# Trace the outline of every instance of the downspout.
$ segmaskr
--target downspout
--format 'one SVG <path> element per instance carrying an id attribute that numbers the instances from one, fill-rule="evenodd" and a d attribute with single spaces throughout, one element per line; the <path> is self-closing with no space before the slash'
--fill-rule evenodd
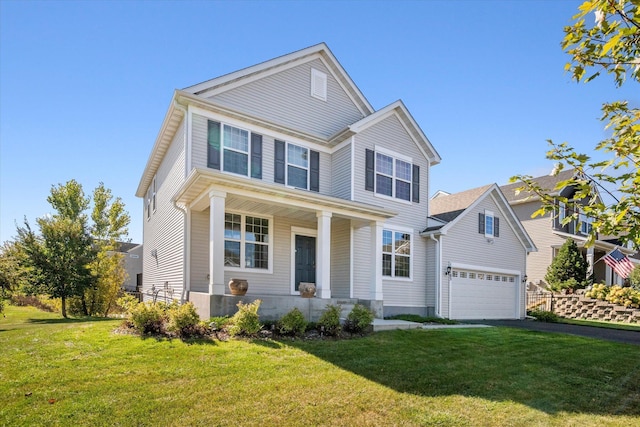
<path id="1" fill-rule="evenodd" d="M 434 241 L 436 245 L 436 281 L 435 304 L 435 314 L 437 317 L 441 317 L 440 303 L 441 299 L 441 255 L 440 240 L 435 238 L 433 234 L 429 234 L 430 239 Z"/>
<path id="2" fill-rule="evenodd" d="M 182 212 L 184 220 L 183 239 L 184 243 L 183 260 L 183 272 L 184 284 L 181 299 L 182 304 L 188 300 L 190 289 L 190 213 L 188 208 L 179 206 L 175 200 L 173 202 L 174 207 Z M 191 147 L 189 138 L 190 124 L 188 110 L 177 102 L 177 100 L 174 100 L 174 107 L 183 113 L 183 143 L 185 155 L 185 161 L 184 178 L 186 179 L 190 171 L 191 165 Z"/>

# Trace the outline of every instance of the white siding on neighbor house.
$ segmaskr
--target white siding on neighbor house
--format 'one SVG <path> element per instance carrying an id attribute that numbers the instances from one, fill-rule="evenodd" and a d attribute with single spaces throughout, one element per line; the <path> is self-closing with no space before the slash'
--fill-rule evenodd
<path id="1" fill-rule="evenodd" d="M 426 305 L 435 309 L 436 299 L 436 280 L 438 272 L 437 264 L 438 266 L 436 243 L 429 238 L 420 237 L 426 241 L 426 256 L 423 261 L 416 259 L 416 263 L 424 262 L 425 266 L 426 282 L 428 285 L 426 289 Z"/>
<path id="2" fill-rule="evenodd" d="M 197 114 L 193 114 L 192 124 L 193 128 L 192 135 L 192 167 L 207 168 L 207 140 L 208 118 Z M 270 183 L 274 183 L 275 157 L 275 138 L 250 126 L 243 126 L 242 128 L 249 131 L 259 133 L 262 137 L 262 182 Z M 330 195 L 332 188 L 332 172 L 331 155 L 326 152 L 319 152 L 319 194 Z M 314 149 L 313 145 L 298 141 L 289 141 L 284 138 L 284 142 L 291 143 L 311 149 Z M 215 119 L 225 124 L 224 117 L 215 114 Z"/>
<path id="3" fill-rule="evenodd" d="M 540 281 L 546 283 L 544 279 L 548 267 L 551 263 L 553 259 L 553 246 L 559 246 L 563 244 L 565 240 L 563 237 L 553 233 L 553 220 L 551 214 L 534 218 L 530 216 L 540 207 L 540 202 L 531 202 L 512 206 L 512 207 L 527 232 L 538 249 L 538 251 L 529 254 L 527 262 L 527 281 L 536 284 Z"/>
<path id="4" fill-rule="evenodd" d="M 350 200 L 351 196 L 351 173 L 352 169 L 351 164 L 352 161 L 351 156 L 351 144 L 348 144 L 332 154 L 332 170 L 331 175 L 332 181 L 331 194 L 332 196 Z M 323 172 L 321 169 L 321 175 Z"/>
<path id="5" fill-rule="evenodd" d="M 353 279 L 353 297 L 363 299 L 371 299 L 372 295 L 371 276 L 372 271 L 371 250 L 371 234 L 369 225 L 360 227 L 354 227 L 352 231 L 353 235 L 353 257 L 352 261 Z"/>
<path id="6" fill-rule="evenodd" d="M 243 85 L 209 98 L 214 102 L 227 106 L 235 110 L 290 128 L 327 138 L 342 130 L 347 126 L 363 118 L 362 114 L 319 58 L 311 61 Z M 311 68 L 327 73 L 327 101 L 311 97 Z"/>
<path id="7" fill-rule="evenodd" d="M 335 298 L 350 298 L 350 269 L 351 265 L 350 260 L 351 221 L 349 220 L 334 218 L 331 225 L 331 296 Z"/>
<path id="8" fill-rule="evenodd" d="M 157 208 L 148 221 L 145 209 L 143 209 L 143 237 L 144 245 L 143 268 L 143 287 L 145 291 L 150 290 L 153 284 L 157 288 L 163 288 L 165 281 L 173 289 L 174 298 L 181 299 L 184 283 L 184 251 L 185 221 L 184 212 L 174 206 L 171 199 L 184 180 L 185 163 L 184 138 L 184 120 L 178 129 L 170 146 L 156 174 Z M 154 249 L 157 253 L 157 258 L 150 255 Z M 162 291 L 158 296 L 163 297 Z"/>
<path id="9" fill-rule="evenodd" d="M 507 219 L 490 196 L 485 198 L 472 210 L 465 213 L 454 226 L 450 228 L 446 236 L 443 236 L 443 247 L 442 262 L 444 267 L 450 263 L 456 263 L 477 266 L 481 266 L 486 269 L 509 270 L 524 272 L 526 256 L 526 250 L 509 225 Z M 499 237 L 492 238 L 492 243 L 482 234 L 478 232 L 479 213 L 484 213 L 485 209 L 493 212 L 496 217 L 500 218 L 499 231 Z M 443 275 L 443 316 L 448 317 L 449 298 L 448 277 Z M 519 280 L 512 286 L 520 286 Z"/>

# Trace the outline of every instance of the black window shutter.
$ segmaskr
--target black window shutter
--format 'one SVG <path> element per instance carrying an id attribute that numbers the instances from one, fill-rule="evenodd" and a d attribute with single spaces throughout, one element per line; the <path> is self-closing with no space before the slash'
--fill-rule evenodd
<path id="1" fill-rule="evenodd" d="M 275 140 L 275 163 L 274 178 L 274 182 L 282 184 L 285 184 L 285 141 Z"/>
<path id="2" fill-rule="evenodd" d="M 365 170 L 365 191 L 374 191 L 375 171 L 375 152 L 372 150 L 366 149 Z"/>
<path id="3" fill-rule="evenodd" d="M 219 171 L 221 167 L 220 162 L 220 124 L 221 123 L 209 120 L 208 122 L 207 149 L 207 164 L 209 168 L 218 169 Z"/>
<path id="4" fill-rule="evenodd" d="M 485 217 L 484 213 L 479 213 L 479 222 L 478 227 L 479 225 L 478 231 L 480 234 L 484 234 L 485 232 Z"/>
<path id="5" fill-rule="evenodd" d="M 412 200 L 415 204 L 420 202 L 420 169 L 418 165 L 413 165 L 412 178 Z"/>
<path id="6" fill-rule="evenodd" d="M 253 178 L 262 179 L 262 135 L 253 133 L 251 135 L 251 177 Z"/>
<path id="7" fill-rule="evenodd" d="M 310 150 L 310 190 L 315 192 L 319 192 L 319 152 Z"/>
<path id="8" fill-rule="evenodd" d="M 494 217 L 494 235 L 495 237 L 499 237 L 499 219 L 498 217 Z"/>

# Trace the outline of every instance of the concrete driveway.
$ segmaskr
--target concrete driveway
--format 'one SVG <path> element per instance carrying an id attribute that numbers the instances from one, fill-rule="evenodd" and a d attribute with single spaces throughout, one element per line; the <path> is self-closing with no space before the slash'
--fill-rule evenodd
<path id="1" fill-rule="evenodd" d="M 640 331 L 635 331 L 612 329 L 578 325 L 573 325 L 558 323 L 549 323 L 530 320 L 480 320 L 476 321 L 467 321 L 464 323 L 474 323 L 495 326 L 500 326 L 526 329 L 536 331 L 562 333 L 624 343 L 632 344 L 640 346 Z"/>

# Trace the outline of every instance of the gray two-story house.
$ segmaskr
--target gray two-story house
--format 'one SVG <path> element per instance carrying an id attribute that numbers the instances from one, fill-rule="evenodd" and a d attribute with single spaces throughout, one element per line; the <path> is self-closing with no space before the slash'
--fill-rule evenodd
<path id="1" fill-rule="evenodd" d="M 440 162 L 440 157 L 401 100 L 375 111 L 325 44 L 320 44 L 175 92 L 135 194 L 144 200 L 144 234 L 143 291 L 150 295 L 166 293 L 194 302 L 203 318 L 233 313 L 238 300 L 262 299 L 262 315 L 276 318 L 296 306 L 316 312 L 328 303 L 353 304 L 360 301 L 375 310 L 377 316 L 403 312 L 434 314 L 435 286 L 429 285 L 427 277 L 435 277 L 436 264 L 427 262 L 428 239 L 420 234 L 427 227 L 430 168 Z M 247 279 L 249 287 L 245 297 L 231 296 L 226 284 L 233 278 Z M 297 291 L 301 282 L 316 283 L 316 298 L 302 299 Z"/>

